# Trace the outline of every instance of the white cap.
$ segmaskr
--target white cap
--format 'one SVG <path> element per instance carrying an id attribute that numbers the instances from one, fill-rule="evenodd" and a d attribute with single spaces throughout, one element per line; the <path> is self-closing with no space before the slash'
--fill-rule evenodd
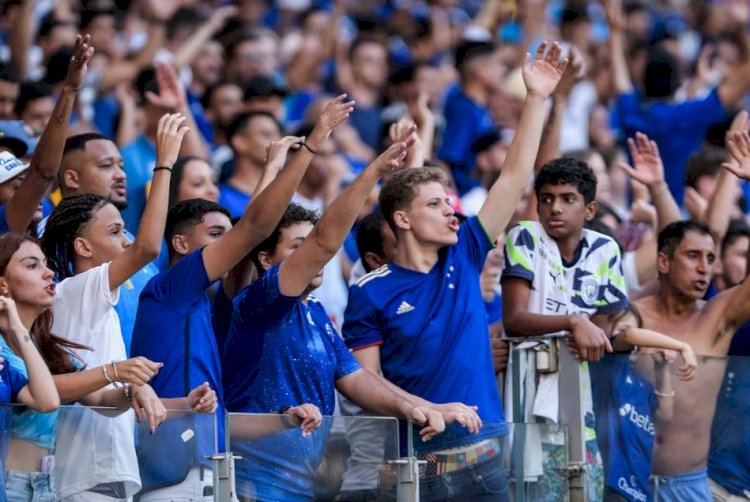
<path id="1" fill-rule="evenodd" d="M 22 162 L 12 154 L 8 152 L 0 152 L 0 184 L 8 181 L 14 178 L 28 169 L 28 165 Z"/>

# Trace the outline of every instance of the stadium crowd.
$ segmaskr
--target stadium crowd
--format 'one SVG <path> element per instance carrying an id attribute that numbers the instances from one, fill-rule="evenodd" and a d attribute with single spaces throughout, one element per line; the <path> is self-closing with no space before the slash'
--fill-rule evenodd
<path id="1" fill-rule="evenodd" d="M 512 440 L 508 338 L 535 340 L 517 350 L 556 356 L 545 335 L 558 335 L 581 365 L 587 500 L 750 501 L 750 282 L 748 276 L 750 189 L 750 0 L 277 0 L 8 0 L 0 4 L 0 404 L 15 404 L 0 415 L 2 454 L 0 501 L 214 500 L 210 455 L 229 447 L 245 459 L 236 465 L 237 496 L 242 500 L 394 500 L 382 472 L 369 467 L 383 462 L 383 434 L 376 424 L 338 432 L 324 416 L 393 416 L 414 424 L 422 500 L 510 500 L 508 454 Z M 559 423 L 556 370 L 524 365 L 524 422 Z M 323 495 L 315 483 L 335 435 L 345 437 L 350 459 L 337 485 Z M 561 449 L 559 437 L 540 437 L 539 464 L 549 471 Z M 563 500 L 563 483 L 541 479 L 534 500 Z M 233 426 L 228 413 L 268 414 L 251 427 Z M 218 439 L 184 435 L 214 422 Z"/>

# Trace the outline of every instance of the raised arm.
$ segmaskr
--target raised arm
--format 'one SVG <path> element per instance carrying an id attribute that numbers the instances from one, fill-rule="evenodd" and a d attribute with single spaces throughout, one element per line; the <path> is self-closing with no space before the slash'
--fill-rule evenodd
<path id="1" fill-rule="evenodd" d="M 46 193 L 56 180 L 66 138 L 71 114 L 77 93 L 83 84 L 89 62 L 94 53 L 94 48 L 89 46 L 90 37 L 78 35 L 75 42 L 74 53 L 69 65 L 68 73 L 50 120 L 44 130 L 33 155 L 26 176 L 15 193 L 6 204 L 6 217 L 8 225 L 12 231 L 25 232 L 39 204 Z"/>
<path id="2" fill-rule="evenodd" d="M 610 33 L 610 38 L 609 42 L 610 50 L 610 59 L 615 90 L 618 95 L 623 94 L 627 94 L 633 91 L 633 85 L 629 74 L 626 56 L 626 51 L 625 18 L 621 0 L 605 0 L 604 3 L 606 16 Z"/>
<path id="3" fill-rule="evenodd" d="M 204 265 L 208 276 L 211 281 L 221 278 L 255 247 L 271 234 L 280 220 L 312 159 L 314 154 L 325 142 L 334 128 L 345 121 L 353 109 L 354 102 L 345 102 L 345 95 L 340 95 L 329 103 L 306 142 L 307 147 L 300 148 L 294 156 L 287 167 L 283 169 L 273 182 L 252 200 L 245 213 L 238 223 L 222 237 L 205 248 L 203 254 Z"/>
<path id="4" fill-rule="evenodd" d="M 735 203 L 734 194 L 740 179 L 730 170 L 724 167 L 718 175 L 715 189 L 709 201 L 708 206 L 704 214 L 704 219 L 709 228 L 716 243 L 720 246 L 728 229 L 732 207 Z M 731 140 L 733 133 L 739 131 L 748 131 L 748 111 L 742 110 L 734 119 L 726 137 L 727 143 Z M 736 167 L 737 163 L 729 151 L 727 155 L 726 163 Z"/>
<path id="5" fill-rule="evenodd" d="M 281 263 L 279 270 L 279 289 L 284 296 L 300 296 L 328 261 L 338 252 L 355 221 L 359 212 L 378 181 L 386 174 L 402 166 L 409 146 L 413 143 L 414 126 L 412 126 L 387 150 L 373 161 L 333 202 L 310 233 L 293 253 Z"/>
<path id="6" fill-rule="evenodd" d="M 571 45 L 569 56 L 569 63 L 562 75 L 559 83 L 552 95 L 552 106 L 545 127 L 535 164 L 534 172 L 536 176 L 543 166 L 550 161 L 560 156 L 560 138 L 563 119 L 570 94 L 577 83 L 581 81 L 585 75 L 584 59 L 579 50 Z"/>
<path id="7" fill-rule="evenodd" d="M 224 27 L 227 21 L 237 14 L 238 10 L 237 6 L 231 5 L 225 5 L 214 10 L 206 21 L 179 47 L 174 56 L 174 61 L 177 68 L 181 68 L 186 65 L 191 64 L 205 44 L 210 41 L 215 34 Z"/>
<path id="8" fill-rule="evenodd" d="M 209 151 L 197 126 L 191 109 L 188 103 L 184 86 L 180 81 L 176 71 L 173 66 L 165 63 L 158 63 L 156 67 L 156 78 L 159 90 L 159 95 L 147 90 L 145 97 L 151 103 L 171 113 L 180 113 L 186 118 L 185 125 L 188 129 L 180 151 L 181 156 L 195 156 L 205 159 L 209 159 Z"/>
<path id="9" fill-rule="evenodd" d="M 618 167 L 626 172 L 634 179 L 646 185 L 658 215 L 658 224 L 657 233 L 671 223 L 681 219 L 680 209 L 672 196 L 665 179 L 663 163 L 659 153 L 658 146 L 643 133 L 637 132 L 635 139 L 628 138 L 628 145 L 633 163 L 633 167 L 623 162 L 618 164 Z"/>
<path id="10" fill-rule="evenodd" d="M 527 53 L 523 69 L 523 76 L 527 91 L 527 95 L 520 121 L 503 167 L 503 173 L 489 191 L 486 201 L 478 213 L 479 218 L 489 235 L 498 236 L 506 227 L 525 188 L 532 173 L 539 145 L 545 117 L 545 101 L 553 92 L 566 68 L 568 59 L 561 59 L 561 47 L 555 41 L 545 57 L 546 42 L 542 42 L 538 48 L 535 60 L 531 63 L 531 56 Z"/>
<path id="11" fill-rule="evenodd" d="M 18 316 L 15 303 L 11 298 L 0 296 L 0 323 L 3 335 L 14 349 L 15 353 L 24 361 L 28 374 L 28 384 L 22 388 L 17 397 L 20 403 L 42 412 L 49 412 L 58 408 L 60 404 L 60 399 L 48 367 L 39 353 L 28 332 L 23 325 Z"/>
<path id="12" fill-rule="evenodd" d="M 750 318 L 750 275 L 742 283 L 719 294 L 713 301 L 724 301 L 723 318 L 728 333 L 732 333 Z M 736 131 L 728 134 L 727 147 L 735 162 L 723 163 L 723 167 L 744 180 L 750 180 L 750 136 L 747 131 Z"/>
<path id="13" fill-rule="evenodd" d="M 172 167 L 178 156 L 182 140 L 188 129 L 182 125 L 186 118 L 179 114 L 165 114 L 159 121 L 156 141 L 157 157 L 150 191 L 135 241 L 111 262 L 108 271 L 110 289 L 114 291 L 139 270 L 158 257 L 161 247 L 164 234 L 168 207 L 169 189 Z"/>

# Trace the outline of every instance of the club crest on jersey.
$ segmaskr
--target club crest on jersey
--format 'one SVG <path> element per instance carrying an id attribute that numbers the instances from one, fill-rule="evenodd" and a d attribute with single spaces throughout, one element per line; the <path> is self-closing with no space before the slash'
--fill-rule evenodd
<path id="1" fill-rule="evenodd" d="M 585 301 L 589 304 L 593 304 L 597 299 L 597 295 L 599 286 L 597 281 L 593 279 L 585 279 L 582 283 L 581 289 L 581 293 Z"/>

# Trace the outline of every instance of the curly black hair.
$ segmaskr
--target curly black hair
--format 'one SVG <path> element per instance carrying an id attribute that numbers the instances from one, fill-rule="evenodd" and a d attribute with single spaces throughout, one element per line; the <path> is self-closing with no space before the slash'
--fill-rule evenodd
<path id="1" fill-rule="evenodd" d="M 586 163 L 582 161 L 570 158 L 558 158 L 544 165 L 536 179 L 534 188 L 538 199 L 543 185 L 557 185 L 566 184 L 575 185 L 583 197 L 586 204 L 594 202 L 597 188 L 597 178 L 590 166 Z"/>

